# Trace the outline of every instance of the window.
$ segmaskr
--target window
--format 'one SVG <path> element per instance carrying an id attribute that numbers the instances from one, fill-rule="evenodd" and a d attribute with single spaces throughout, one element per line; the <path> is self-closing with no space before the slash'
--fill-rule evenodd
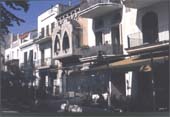
<path id="1" fill-rule="evenodd" d="M 111 19 L 111 23 L 113 24 L 118 23 L 121 21 L 121 12 L 119 11 L 117 12 L 115 12 Z"/>
<path id="2" fill-rule="evenodd" d="M 60 52 L 60 42 L 58 36 L 56 35 L 54 48 L 54 52 L 57 53 L 58 53 L 59 50 Z"/>
<path id="3" fill-rule="evenodd" d="M 29 56 L 29 60 L 30 64 L 33 64 L 33 50 L 30 50 Z"/>
<path id="4" fill-rule="evenodd" d="M 19 56 L 19 50 L 17 48 L 17 59 Z"/>
<path id="5" fill-rule="evenodd" d="M 13 39 L 12 40 L 13 42 L 17 40 L 17 36 L 15 35 L 13 35 Z"/>
<path id="6" fill-rule="evenodd" d="M 131 9 L 127 7 L 126 8 L 126 13 L 131 11 Z"/>
<path id="7" fill-rule="evenodd" d="M 12 59 L 14 59 L 14 51 L 12 51 Z"/>
<path id="8" fill-rule="evenodd" d="M 143 38 L 143 42 L 146 43 L 156 43 L 154 42 L 158 41 L 158 17 L 156 13 L 152 12 L 149 12 L 145 14 L 142 19 L 142 26 Z"/>
<path id="9" fill-rule="evenodd" d="M 44 36 L 44 28 L 41 28 L 41 33 L 40 37 L 43 38 Z"/>
<path id="10" fill-rule="evenodd" d="M 9 55 L 7 55 L 7 60 L 9 60 Z"/>
<path id="11" fill-rule="evenodd" d="M 46 28 L 46 36 L 49 36 L 49 25 L 47 25 Z"/>
<path id="12" fill-rule="evenodd" d="M 28 64 L 27 63 L 27 52 L 24 52 L 24 65 Z"/>
<path id="13" fill-rule="evenodd" d="M 64 33 L 63 41 L 63 45 L 62 43 L 63 49 L 64 50 L 65 50 L 69 48 L 70 48 L 69 42 L 69 38 L 67 32 Z"/>
<path id="14" fill-rule="evenodd" d="M 36 51 L 34 54 L 34 59 L 36 59 Z"/>
<path id="15" fill-rule="evenodd" d="M 78 33 L 76 34 L 75 43 L 75 47 L 78 48 L 80 47 L 80 34 Z"/>
<path id="16" fill-rule="evenodd" d="M 53 32 L 55 27 L 55 23 L 53 22 L 51 25 L 51 34 Z"/>
<path id="17" fill-rule="evenodd" d="M 96 41 L 96 45 L 102 45 L 103 43 L 103 39 L 102 32 L 97 32 L 95 33 Z"/>
<path id="18" fill-rule="evenodd" d="M 104 22 L 102 18 L 98 18 L 94 20 L 94 23 L 95 29 L 103 28 L 104 26 Z"/>
<path id="19" fill-rule="evenodd" d="M 44 50 L 45 49 L 41 50 L 41 65 L 45 64 L 44 63 L 44 61 L 45 53 L 44 55 Z"/>

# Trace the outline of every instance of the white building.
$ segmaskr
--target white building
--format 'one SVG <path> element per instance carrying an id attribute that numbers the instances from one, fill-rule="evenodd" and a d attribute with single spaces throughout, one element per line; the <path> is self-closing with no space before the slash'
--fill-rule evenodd
<path id="1" fill-rule="evenodd" d="M 37 30 L 33 30 L 29 31 L 19 35 L 19 38 L 21 42 L 19 46 L 20 50 L 20 55 L 19 64 L 21 69 L 24 73 L 26 79 L 30 80 L 30 82 L 36 81 L 35 80 L 35 78 L 37 78 L 38 75 L 36 73 L 36 68 L 39 64 L 36 62 L 38 61 L 37 58 L 38 49 L 37 46 L 34 41 L 37 39 Z M 36 84 L 38 87 L 38 80 L 40 79 L 36 79 L 37 80 Z M 34 84 L 35 86 L 35 83 Z"/>
<path id="2" fill-rule="evenodd" d="M 21 44 L 19 37 L 18 39 L 18 35 L 15 35 L 11 33 L 10 35 L 9 33 L 7 40 L 8 40 L 6 44 L 5 55 L 5 63 L 8 62 L 17 61 L 17 65 L 19 66 L 20 52 L 20 47 L 19 49 L 20 42 Z"/>
<path id="3" fill-rule="evenodd" d="M 19 49 L 20 41 L 18 37 L 17 36 L 19 35 L 10 34 L 9 39 L 10 40 L 8 48 L 4 51 L 6 51 L 5 54 L 5 60 L 8 60 L 6 61 L 14 59 L 19 59 L 20 57 L 20 47 Z"/>
<path id="4" fill-rule="evenodd" d="M 141 0 L 124 0 L 125 5 L 134 15 L 134 17 L 128 18 L 128 14 L 123 17 L 124 21 L 126 25 L 123 26 L 125 38 L 124 36 L 124 45 L 126 45 L 126 52 L 130 55 L 137 55 L 138 57 L 143 55 L 143 58 L 148 58 L 152 60 L 147 64 L 145 61 L 142 65 L 139 72 L 134 70 L 130 71 L 126 74 L 127 77 L 126 82 L 129 82 L 129 88 L 126 88 L 127 95 L 129 95 L 134 99 L 138 97 L 140 99 L 135 99 L 138 101 L 140 100 L 140 105 L 147 106 L 146 110 L 150 106 L 154 110 L 158 110 L 162 107 L 167 109 L 168 107 L 167 103 L 169 98 L 168 87 L 169 77 L 168 79 L 169 73 L 169 68 L 167 64 L 169 63 L 169 59 L 168 55 L 169 51 L 170 27 L 170 19 L 169 15 L 170 7 L 169 1 L 163 0 L 149 0 L 145 1 Z M 133 9 L 137 9 L 132 12 Z"/>
<path id="5" fill-rule="evenodd" d="M 33 30 L 31 31 L 26 32 L 22 34 L 13 35 L 15 34 L 9 34 L 8 39 L 7 37 L 8 41 L 6 43 L 5 55 L 6 71 L 7 69 L 8 63 L 10 64 L 14 62 L 14 63 L 19 67 L 15 69 L 19 69 L 18 68 L 25 74 L 25 79 L 27 76 L 28 80 L 31 79 L 31 76 L 32 78 L 34 74 L 33 73 L 34 70 L 33 70 L 35 66 L 32 65 L 34 64 L 36 60 L 37 62 L 36 58 L 37 54 L 36 56 L 37 51 L 36 44 L 35 45 L 34 41 L 37 37 L 37 30 Z"/>
<path id="6" fill-rule="evenodd" d="M 40 81 L 40 87 L 47 92 L 51 92 L 53 88 L 53 81 L 56 77 L 56 73 L 51 71 L 50 69 L 54 68 L 55 66 L 54 62 L 52 60 L 52 34 L 56 25 L 56 21 L 55 17 L 64 11 L 69 7 L 64 5 L 58 4 L 56 4 L 56 5 L 47 10 L 38 16 L 38 37 L 36 41 L 35 39 L 35 42 L 37 46 L 38 50 L 37 55 L 38 60 L 37 61 L 39 65 L 38 67 L 37 65 L 37 73 L 38 73 L 41 80 Z"/>
<path id="7" fill-rule="evenodd" d="M 169 29 L 168 6 L 168 1 L 152 0 L 143 2 L 142 0 L 133 0 L 133 2 L 130 0 L 123 1 L 119 0 L 108 0 L 104 1 L 88 0 L 82 0 L 81 4 L 56 17 L 58 22 L 52 37 L 53 41 L 53 58 L 60 61 L 60 64 L 58 72 L 58 76 L 61 80 L 62 87 L 64 92 L 70 86 L 75 87 L 68 90 L 75 92 L 81 89 L 84 85 L 79 83 L 85 81 L 80 79 L 84 77 L 81 72 L 73 73 L 85 68 L 84 63 L 88 61 L 90 63 L 87 67 L 91 73 L 91 76 L 103 77 L 96 71 L 104 69 L 111 69 L 111 75 L 112 76 L 107 76 L 107 72 L 103 74 L 104 74 L 111 79 L 108 79 L 105 76 L 106 82 L 109 81 L 109 91 L 112 96 L 116 95 L 119 99 L 122 96 L 128 96 L 136 98 L 135 96 L 144 95 L 140 92 L 142 92 L 144 79 L 140 81 L 136 79 L 141 76 L 147 72 L 152 75 L 153 69 L 158 70 L 159 61 L 163 61 L 163 64 L 159 65 L 163 68 L 167 68 L 166 62 L 168 61 L 167 53 L 169 42 Z M 107 65 L 100 66 L 101 63 L 97 61 L 97 65 L 94 61 L 97 60 L 98 51 L 103 51 L 105 55 L 105 60 L 101 61 Z M 157 79 L 160 74 L 166 74 L 165 79 L 160 81 L 162 84 L 159 85 L 166 90 L 167 88 L 167 83 L 164 87 L 163 82 L 167 80 L 167 70 L 163 70 L 165 71 L 161 71 L 159 75 L 154 77 Z M 149 93 L 145 96 L 151 99 L 150 95 L 152 91 L 150 87 L 145 93 Z M 85 38 L 80 38 L 83 34 L 86 29 L 88 29 Z M 71 76 L 74 83 L 69 85 L 66 80 L 71 80 Z M 150 78 L 146 85 L 148 86 L 152 86 Z M 85 22 L 81 23 L 87 26 L 82 25 L 79 21 L 82 18 Z M 97 67 L 92 68 L 91 65 L 96 65 Z M 155 61 L 151 61 L 154 57 Z M 109 65 L 108 61 L 112 61 Z M 153 62 L 156 66 L 152 66 Z M 140 86 L 137 82 L 141 82 Z M 135 57 L 139 58 L 136 61 Z M 106 72 L 104 70 L 99 72 Z M 140 99 L 145 100 L 144 97 Z M 142 104 L 146 107 L 145 103 Z M 87 42 L 85 44 L 81 42 Z M 79 65 L 83 63 L 83 66 Z M 104 86 L 103 89 L 107 89 Z M 78 84 L 78 79 L 80 81 Z"/>

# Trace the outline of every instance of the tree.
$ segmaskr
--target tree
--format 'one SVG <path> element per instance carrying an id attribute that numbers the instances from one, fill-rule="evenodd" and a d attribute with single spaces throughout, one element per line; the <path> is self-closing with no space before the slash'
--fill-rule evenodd
<path id="1" fill-rule="evenodd" d="M 9 26 L 13 26 L 14 22 L 16 22 L 19 26 L 22 22 L 26 22 L 24 20 L 18 17 L 8 10 L 6 9 L 9 8 L 10 8 L 14 10 L 24 10 L 26 12 L 28 11 L 29 7 L 28 1 L 26 0 L 1 0 L 0 3 L 0 67 L 1 65 L 2 67 L 1 56 L 1 42 L 4 42 L 4 39 L 5 35 L 9 33 L 9 29 L 8 28 Z M 1 89 L 1 67 L 0 68 L 0 91 Z M 0 96 L 1 98 L 1 94 Z"/>
<path id="2" fill-rule="evenodd" d="M 29 5 L 28 0 L 5 0 L 1 2 L 0 3 L 0 40 L 3 39 L 4 35 L 8 34 L 9 33 L 9 29 L 8 29 L 11 25 L 12 27 L 15 22 L 18 26 L 19 25 L 24 22 L 25 22 L 24 20 L 18 17 L 11 12 L 6 8 L 9 8 L 15 10 L 24 10 L 24 12 L 27 12 L 29 8 Z"/>

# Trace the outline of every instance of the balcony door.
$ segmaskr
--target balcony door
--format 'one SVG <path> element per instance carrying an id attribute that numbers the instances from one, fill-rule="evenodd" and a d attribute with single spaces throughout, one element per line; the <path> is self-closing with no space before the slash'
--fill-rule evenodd
<path id="1" fill-rule="evenodd" d="M 45 49 L 41 50 L 41 65 L 44 65 L 44 59 L 45 57 L 44 50 Z"/>
<path id="2" fill-rule="evenodd" d="M 148 44 L 156 42 L 158 39 L 158 17 L 156 13 L 152 12 L 149 12 L 145 14 L 142 19 L 142 25 L 143 39 L 143 43 L 150 43 Z"/>
<path id="3" fill-rule="evenodd" d="M 112 27 L 111 32 L 112 36 L 112 40 L 113 52 L 119 53 L 120 43 L 120 37 L 119 26 L 115 26 L 117 27 Z"/>
<path id="4" fill-rule="evenodd" d="M 27 52 L 24 52 L 24 66 L 28 65 L 27 64 Z"/>

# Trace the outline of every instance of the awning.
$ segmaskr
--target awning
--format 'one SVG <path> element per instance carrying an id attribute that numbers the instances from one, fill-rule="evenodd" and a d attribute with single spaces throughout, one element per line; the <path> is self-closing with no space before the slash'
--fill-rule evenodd
<path id="1" fill-rule="evenodd" d="M 94 71 L 108 69 L 112 69 L 120 71 L 120 70 L 124 71 L 128 71 L 134 69 L 138 67 L 140 67 L 144 65 L 150 65 L 151 63 L 151 58 L 138 58 L 132 57 L 134 58 L 129 58 L 115 62 L 107 64 L 107 65 L 98 66 L 93 68 L 87 69 L 89 70 L 83 70 L 86 71 Z M 169 61 L 169 56 L 163 56 L 159 57 L 153 57 L 152 59 L 154 64 L 155 63 L 160 62 Z"/>

